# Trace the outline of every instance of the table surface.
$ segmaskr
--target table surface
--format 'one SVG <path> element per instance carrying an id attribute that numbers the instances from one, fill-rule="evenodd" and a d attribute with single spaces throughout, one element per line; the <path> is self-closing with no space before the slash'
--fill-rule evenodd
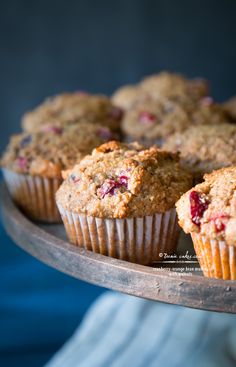
<path id="1" fill-rule="evenodd" d="M 195 267 L 194 274 L 188 271 L 189 263 L 179 264 L 179 271 L 174 271 L 162 266 L 146 266 L 135 264 L 101 255 L 70 244 L 66 239 L 63 225 L 39 225 L 32 222 L 22 214 L 12 201 L 4 185 L 1 189 L 1 201 L 3 221 L 6 230 L 15 243 L 33 256 L 45 263 L 59 270 L 76 278 L 104 287 L 139 297 L 159 301 L 207 310 L 236 313 L 236 282 L 205 278 L 202 274 L 197 263 L 190 265 Z M 184 254 L 187 247 L 191 254 L 192 247 L 188 237 L 181 236 L 179 250 Z"/>

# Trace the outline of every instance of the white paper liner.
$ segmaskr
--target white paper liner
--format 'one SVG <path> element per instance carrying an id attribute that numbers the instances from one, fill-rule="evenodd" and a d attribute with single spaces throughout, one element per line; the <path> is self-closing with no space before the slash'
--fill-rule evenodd
<path id="1" fill-rule="evenodd" d="M 112 219 L 95 218 L 73 213 L 64 209 L 61 205 L 57 205 L 61 214 L 69 240 L 74 244 L 89 250 L 105 255 L 142 264 L 149 264 L 156 260 L 159 260 L 163 257 L 158 255 L 161 253 L 170 253 L 174 251 L 177 244 L 179 229 L 177 222 L 176 213 L 175 209 L 171 209 L 165 213 L 159 213 L 152 216 L 147 216 L 140 218 Z"/>
<path id="2" fill-rule="evenodd" d="M 213 239 L 209 239 L 196 233 L 192 233 L 192 237 L 196 253 L 199 260 L 200 265 L 203 272 L 206 277 L 218 278 L 226 280 L 236 280 L 236 250 L 235 246 L 227 245 L 225 241 L 220 241 Z"/>
<path id="3" fill-rule="evenodd" d="M 26 215 L 35 220 L 54 223 L 61 222 L 61 217 L 56 205 L 55 198 L 55 193 L 58 189 L 62 182 L 62 179 L 56 179 L 46 178 L 38 176 L 32 176 L 18 173 L 11 171 L 7 169 L 3 169 L 3 176 L 9 191 L 13 199 L 16 203 Z"/>

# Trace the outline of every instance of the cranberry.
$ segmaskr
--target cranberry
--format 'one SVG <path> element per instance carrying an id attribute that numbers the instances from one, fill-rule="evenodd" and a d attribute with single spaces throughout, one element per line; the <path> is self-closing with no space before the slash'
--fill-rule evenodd
<path id="1" fill-rule="evenodd" d="M 115 119 L 116 120 L 121 120 L 121 119 L 123 115 L 123 110 L 121 108 L 117 107 L 112 107 L 109 112 L 109 116 Z"/>
<path id="2" fill-rule="evenodd" d="M 20 147 L 23 148 L 29 144 L 32 140 L 32 139 L 31 135 L 28 135 L 26 136 L 21 140 Z"/>
<path id="3" fill-rule="evenodd" d="M 196 191 L 191 191 L 189 199 L 190 199 L 190 210 L 192 222 L 198 226 L 200 226 L 200 221 L 205 211 L 208 207 L 209 203 L 207 199 L 199 193 Z"/>
<path id="4" fill-rule="evenodd" d="M 221 214 L 217 215 L 211 218 L 210 220 L 214 222 L 216 232 L 220 232 L 225 230 L 226 223 L 229 218 L 229 215 L 225 214 Z"/>
<path id="5" fill-rule="evenodd" d="M 114 137 L 110 130 L 109 129 L 105 127 L 101 127 L 98 131 L 99 136 L 103 139 L 108 140 L 112 140 Z"/>
<path id="6" fill-rule="evenodd" d="M 125 187 L 126 189 L 128 186 L 128 177 L 124 175 L 119 176 L 118 178 L 120 185 Z"/>
<path id="7" fill-rule="evenodd" d="M 63 129 L 59 127 L 55 126 L 48 126 L 44 128 L 44 132 L 52 132 L 56 134 L 57 135 L 61 135 L 63 133 Z"/>
<path id="8" fill-rule="evenodd" d="M 204 106 L 209 106 L 213 104 L 214 102 L 213 98 L 209 96 L 205 97 L 201 99 L 201 104 Z"/>
<path id="9" fill-rule="evenodd" d="M 24 171 L 26 170 L 28 161 L 27 158 L 23 157 L 18 157 L 17 160 L 18 165 L 20 169 Z"/>
<path id="10" fill-rule="evenodd" d="M 118 186 L 116 181 L 112 179 L 107 179 L 102 185 L 99 190 L 99 193 L 102 199 L 107 195 L 107 194 L 114 195 L 114 191 Z"/>
<path id="11" fill-rule="evenodd" d="M 100 195 L 102 199 L 108 194 L 113 195 L 115 194 L 115 189 L 118 189 L 123 187 L 127 189 L 128 183 L 128 177 L 121 175 L 123 176 L 119 176 L 117 181 L 113 179 L 109 179 L 105 180 L 105 181 L 99 189 L 99 195 Z"/>
<path id="12" fill-rule="evenodd" d="M 155 119 L 157 119 L 155 114 L 145 111 L 144 111 L 139 114 L 139 121 L 144 124 L 151 125 L 157 120 Z"/>

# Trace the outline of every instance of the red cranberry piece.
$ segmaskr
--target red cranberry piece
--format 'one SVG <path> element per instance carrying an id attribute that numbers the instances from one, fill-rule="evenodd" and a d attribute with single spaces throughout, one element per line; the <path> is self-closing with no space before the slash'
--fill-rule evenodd
<path id="1" fill-rule="evenodd" d="M 209 106 L 213 104 L 214 102 L 213 98 L 209 96 L 205 97 L 201 99 L 201 104 L 204 106 Z"/>
<path id="2" fill-rule="evenodd" d="M 21 170 L 24 171 L 28 168 L 27 167 L 28 162 L 27 158 L 23 157 L 18 157 L 17 160 L 18 165 Z"/>
<path id="3" fill-rule="evenodd" d="M 105 127 L 103 127 L 99 129 L 98 132 L 99 136 L 103 139 L 107 140 L 111 140 L 115 137 L 114 136 L 111 131 L 107 128 Z"/>
<path id="4" fill-rule="evenodd" d="M 128 187 L 128 177 L 124 175 L 122 175 L 118 177 L 118 182 L 119 180 L 120 185 L 126 188 Z"/>
<path id="5" fill-rule="evenodd" d="M 89 93 L 82 90 L 79 90 L 75 93 L 78 95 L 83 97 L 84 95 L 84 97 L 89 95 Z"/>
<path id="6" fill-rule="evenodd" d="M 55 126 L 48 126 L 44 128 L 44 132 L 52 132 L 56 134 L 57 135 L 61 135 L 63 133 L 63 129 L 59 127 Z"/>
<path id="7" fill-rule="evenodd" d="M 205 211 L 208 207 L 209 203 L 207 199 L 199 193 L 196 191 L 191 191 L 190 196 L 190 210 L 192 222 L 198 226 L 200 226 L 200 221 Z"/>
<path id="8" fill-rule="evenodd" d="M 154 124 L 154 123 L 157 119 L 156 115 L 152 113 L 145 111 L 144 111 L 139 114 L 139 121 L 143 124 L 151 125 Z"/>
<path id="9" fill-rule="evenodd" d="M 121 120 L 121 119 L 123 116 L 123 110 L 121 108 L 117 107 L 112 107 L 109 112 L 109 116 L 115 119 L 116 120 Z"/>
<path id="10" fill-rule="evenodd" d="M 119 187 L 119 185 L 115 180 L 111 179 L 107 179 L 102 185 L 99 190 L 99 193 L 102 199 L 108 194 L 113 195 L 114 195 L 114 192 L 115 188 Z"/>
<path id="11" fill-rule="evenodd" d="M 214 222 L 216 232 L 221 232 L 225 230 L 226 223 L 229 218 L 229 215 L 225 214 L 221 214 L 217 215 L 211 218 L 210 220 Z"/>

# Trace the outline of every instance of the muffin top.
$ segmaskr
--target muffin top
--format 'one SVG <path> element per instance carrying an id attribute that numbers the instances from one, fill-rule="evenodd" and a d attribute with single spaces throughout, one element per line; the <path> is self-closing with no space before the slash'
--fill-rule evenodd
<path id="1" fill-rule="evenodd" d="M 232 120 L 236 120 L 236 96 L 234 96 L 231 98 L 223 104 L 223 107 L 226 112 Z"/>
<path id="2" fill-rule="evenodd" d="M 205 174 L 204 177 L 205 181 L 202 183 L 197 185 L 182 196 L 176 205 L 179 219 L 179 223 L 186 233 L 194 232 L 198 232 L 202 235 L 211 239 L 224 240 L 227 244 L 236 246 L 236 166 L 232 166 L 215 171 L 210 174 Z"/>
<path id="3" fill-rule="evenodd" d="M 116 90 L 113 94 L 111 98 L 112 101 L 114 105 L 119 107 L 124 110 L 128 110 L 135 102 L 137 100 L 140 93 L 140 90 L 137 85 L 126 85 Z"/>
<path id="4" fill-rule="evenodd" d="M 202 178 L 203 174 L 214 170 L 220 168 L 232 165 L 236 165 L 236 125 L 226 123 L 219 125 L 205 125 L 193 126 L 181 133 L 177 133 L 169 137 L 163 146 L 163 148 L 171 151 L 180 152 L 181 162 L 185 168 L 191 171 L 194 175 L 196 179 Z"/>
<path id="5" fill-rule="evenodd" d="M 154 99 L 171 98 L 176 98 L 187 97 L 194 100 L 198 100 L 198 99 L 208 95 L 209 91 L 209 86 L 207 81 L 201 78 L 191 79 L 186 78 L 180 74 L 163 71 L 157 74 L 152 75 L 145 78 L 141 81 L 140 85 L 140 89 L 151 95 Z"/>
<path id="6" fill-rule="evenodd" d="M 156 100 L 149 98 L 140 102 L 135 104 L 125 115 L 122 122 L 122 128 L 124 133 L 136 139 L 141 139 L 143 138 L 152 140 L 157 139 L 165 139 L 176 132 L 182 132 L 192 125 L 216 124 L 220 124 L 226 121 L 226 117 L 221 107 L 213 102 L 208 96 L 196 102 L 178 101 L 172 99 Z"/>
<path id="7" fill-rule="evenodd" d="M 54 126 L 63 127 L 69 124 L 79 123 L 82 121 L 96 123 L 109 127 L 113 131 L 117 131 L 120 126 L 120 122 L 122 115 L 122 111 L 117 107 L 115 107 L 107 97 L 102 95 L 94 95 L 81 92 L 77 92 L 73 93 L 65 93 L 49 98 L 35 109 L 25 114 L 22 120 L 22 126 L 25 131 L 30 132 L 40 131 L 45 126 Z"/>
<path id="8" fill-rule="evenodd" d="M 9 144 L 1 160 L 1 166 L 19 173 L 41 176 L 51 178 L 61 178 L 61 171 L 72 168 L 76 162 L 80 161 L 84 156 L 88 154 L 97 146 L 113 137 L 113 135 L 108 128 L 98 125 L 91 124 L 82 122 L 80 125 L 69 125 L 63 128 L 55 126 L 51 126 L 43 131 L 30 134 L 24 133 L 12 136 Z"/>
<path id="9" fill-rule="evenodd" d="M 79 164 L 75 166 L 70 175 L 64 182 L 57 193 L 57 203 L 65 209 L 73 212 L 95 217 L 114 218 L 141 217 L 159 212 L 164 212 L 172 208 L 182 193 L 186 191 L 191 185 L 191 176 L 184 170 L 180 168 L 178 155 L 160 150 L 154 147 L 145 150 L 142 146 L 137 143 L 123 144 L 115 141 L 111 141 L 93 150 L 92 154 L 85 157 Z"/>

